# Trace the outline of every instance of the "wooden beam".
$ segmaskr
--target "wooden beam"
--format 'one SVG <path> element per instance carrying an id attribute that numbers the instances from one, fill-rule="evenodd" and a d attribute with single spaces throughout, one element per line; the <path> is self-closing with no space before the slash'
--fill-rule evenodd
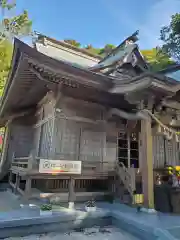
<path id="1" fill-rule="evenodd" d="M 38 107 L 40 107 L 49 102 L 54 100 L 55 102 L 55 93 L 52 91 L 48 91 L 50 92 L 46 92 L 48 93 L 42 98 L 38 104 Z"/>
<path id="2" fill-rule="evenodd" d="M 162 101 L 162 105 L 163 105 L 170 108 L 178 110 L 180 110 L 180 103 L 174 100 L 168 99 Z"/>
<path id="3" fill-rule="evenodd" d="M 58 87 L 56 91 L 55 92 L 55 108 L 58 107 L 58 104 L 61 98 L 63 98 L 64 94 L 63 93 L 63 85 L 61 81 L 58 85 Z"/>
<path id="4" fill-rule="evenodd" d="M 10 113 L 10 115 L 8 117 L 8 121 L 11 121 L 16 118 L 25 116 L 26 115 L 31 114 L 35 112 L 35 108 L 31 108 L 27 110 L 21 110 L 18 112 L 14 112 Z"/>
<path id="5" fill-rule="evenodd" d="M 39 80 L 44 81 L 44 84 L 45 82 L 48 89 L 53 91 L 54 90 L 57 88 L 57 84 L 49 81 L 41 76 L 41 74 L 36 71 L 32 68 L 28 69 L 34 74 L 36 75 Z"/>

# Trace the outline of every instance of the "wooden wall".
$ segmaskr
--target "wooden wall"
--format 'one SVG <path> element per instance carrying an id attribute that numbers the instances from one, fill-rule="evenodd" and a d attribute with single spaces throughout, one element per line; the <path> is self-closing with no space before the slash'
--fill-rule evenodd
<path id="1" fill-rule="evenodd" d="M 179 143 L 178 143 L 174 140 L 172 140 L 168 141 L 168 140 L 163 137 L 165 136 L 160 135 L 157 135 L 153 136 L 153 153 L 154 159 L 153 158 L 154 168 L 160 168 L 164 167 L 165 164 L 172 165 L 180 165 L 179 150 Z"/>
<path id="2" fill-rule="evenodd" d="M 34 143 L 35 155 L 38 156 L 45 158 L 50 158 L 52 154 L 52 145 L 53 135 L 54 115 L 54 101 L 55 101 L 52 95 L 47 100 L 37 108 L 36 117 L 36 123 L 34 126 L 34 133 L 35 131 L 34 138 Z"/>
<path id="3" fill-rule="evenodd" d="M 106 128 L 104 118 L 104 113 L 105 109 L 101 106 L 91 103 L 73 99 L 65 97 L 63 101 L 59 102 L 57 107 L 63 111 L 56 113 L 55 130 L 55 159 L 65 159 L 87 161 L 103 161 L 106 145 Z M 100 121 L 99 123 L 96 121 Z"/>
<path id="4" fill-rule="evenodd" d="M 80 131 L 79 124 L 74 121 L 67 120 L 62 118 L 56 118 L 55 122 L 54 135 L 54 139 L 53 143 L 54 149 L 54 159 L 62 159 L 77 160 L 78 158 L 79 143 Z"/>
<path id="5" fill-rule="evenodd" d="M 106 131 L 106 145 L 104 157 L 104 161 L 107 162 L 115 162 L 117 158 L 117 140 L 118 130 L 115 125 L 116 124 L 114 124 L 110 122 L 107 124 Z"/>
<path id="6" fill-rule="evenodd" d="M 105 120 L 106 109 L 99 105 L 70 98 L 70 97 L 63 96 L 60 101 L 56 103 L 56 112 L 54 106 L 54 100 L 43 104 L 41 108 L 37 111 L 37 123 L 35 126 L 35 131 L 34 144 L 36 151 L 36 155 L 46 158 L 55 159 L 63 159 L 89 161 L 116 161 L 116 137 L 117 133 L 114 131 L 114 136 L 108 136 L 109 132 L 108 131 L 109 124 Z M 37 124 L 41 122 L 43 124 Z"/>
<path id="7" fill-rule="evenodd" d="M 112 161 L 116 161 L 117 137 L 118 130 L 114 124 L 106 121 L 105 117 L 107 112 L 106 108 L 97 104 L 82 101 L 65 96 L 64 96 L 56 103 L 54 96 L 52 94 L 48 101 L 44 102 L 39 108 L 36 115 L 37 121 L 35 128 L 34 143 L 34 147 L 36 150 L 36 155 L 41 157 L 53 159 L 63 159 L 89 161 L 103 161 L 107 162 Z M 153 139 L 153 156 L 154 168 L 159 168 L 164 167 L 165 163 L 172 165 L 180 165 L 179 152 L 179 144 L 172 140 L 172 141 L 164 140 L 164 136 L 160 135 L 154 134 Z M 54 110 L 56 105 L 56 111 Z"/>
<path id="8" fill-rule="evenodd" d="M 8 145 L 8 149 L 7 156 L 8 160 L 11 160 L 14 153 L 15 157 L 25 157 L 29 156 L 30 153 L 33 148 L 33 138 L 34 132 L 32 126 L 33 125 L 26 124 L 22 125 L 22 121 L 15 120 L 10 123 L 10 131 Z"/>

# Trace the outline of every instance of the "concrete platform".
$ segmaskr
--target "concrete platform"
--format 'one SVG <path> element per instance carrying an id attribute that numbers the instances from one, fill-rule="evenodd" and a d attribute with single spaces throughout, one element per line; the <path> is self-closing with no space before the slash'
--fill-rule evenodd
<path id="1" fill-rule="evenodd" d="M 112 220 L 108 211 L 99 210 L 95 213 L 92 214 L 90 213 L 79 211 L 65 211 L 54 212 L 52 216 L 40 216 L 39 210 L 28 210 L 24 211 L 20 211 L 22 212 L 14 211 L 12 215 L 13 219 L 10 219 L 10 214 L 7 215 L 0 219 L 0 238 L 2 239 L 10 237 L 20 237 L 29 235 L 34 234 L 42 234 L 50 232 L 66 232 L 73 229 L 86 228 L 93 227 L 94 225 L 103 226 L 111 225 Z"/>
<path id="2" fill-rule="evenodd" d="M 38 234 L 40 233 L 56 231 L 66 231 L 70 229 L 86 227 L 91 227 L 95 225 L 100 225 L 104 226 L 107 225 L 112 224 L 122 229 L 143 240 L 151 240 L 155 239 L 162 240 L 173 240 L 180 239 L 180 216 L 176 216 L 158 213 L 156 214 L 150 214 L 139 212 L 134 208 L 129 207 L 121 204 L 116 203 L 112 204 L 104 203 L 97 203 L 97 211 L 90 213 L 85 212 L 83 204 L 78 204 L 74 211 L 64 208 L 54 211 L 53 215 L 44 217 L 40 216 L 39 209 L 28 209 L 28 208 L 1 213 L 0 214 L 0 237 L 2 238 L 14 236 L 21 236 L 34 233 Z"/>
<path id="3" fill-rule="evenodd" d="M 101 208 L 110 210 L 113 221 L 113 224 L 144 240 L 151 240 L 155 239 L 162 240 L 175 240 L 180 239 L 180 216 L 158 213 L 154 214 L 150 214 L 141 212 L 137 212 L 137 208 L 132 208 L 122 204 L 115 203 L 106 205 L 106 203 L 101 203 Z"/>

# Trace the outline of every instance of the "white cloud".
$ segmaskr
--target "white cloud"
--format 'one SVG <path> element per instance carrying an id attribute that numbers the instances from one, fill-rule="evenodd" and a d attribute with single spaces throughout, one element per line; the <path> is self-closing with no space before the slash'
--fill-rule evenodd
<path id="1" fill-rule="evenodd" d="M 106 0 L 102 0 L 102 2 L 104 6 L 115 20 L 117 23 L 117 28 L 121 29 L 123 28 L 127 29 L 130 33 L 138 29 L 139 31 L 140 43 L 140 47 L 143 48 L 151 48 L 156 46 L 160 44 L 160 39 L 159 41 L 160 33 L 160 29 L 164 26 L 169 24 L 171 16 L 176 13 L 180 12 L 180 0 L 157 0 L 157 2 L 152 4 L 152 6 L 147 8 L 146 11 L 146 18 L 142 17 L 142 22 L 139 22 L 139 19 L 133 19 L 128 11 L 128 9 L 123 8 L 123 5 L 121 9 L 120 9 L 116 7 L 116 1 L 110 0 L 112 1 Z M 137 14 L 141 15 L 141 10 Z"/>

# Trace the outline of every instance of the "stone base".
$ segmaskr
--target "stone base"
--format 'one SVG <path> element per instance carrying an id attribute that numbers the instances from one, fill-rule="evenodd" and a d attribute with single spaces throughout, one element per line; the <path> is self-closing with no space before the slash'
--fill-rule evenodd
<path id="1" fill-rule="evenodd" d="M 153 214 L 158 212 L 154 209 L 142 208 L 139 210 L 142 212 Z"/>
<path id="2" fill-rule="evenodd" d="M 40 216 L 51 216 L 52 214 L 52 210 L 48 211 L 44 211 L 40 210 Z"/>
<path id="3" fill-rule="evenodd" d="M 69 204 L 68 208 L 70 209 L 74 209 L 74 202 L 69 202 Z"/>
<path id="4" fill-rule="evenodd" d="M 96 211 L 96 207 L 89 207 L 85 206 L 85 210 L 88 212 L 95 212 Z"/>

